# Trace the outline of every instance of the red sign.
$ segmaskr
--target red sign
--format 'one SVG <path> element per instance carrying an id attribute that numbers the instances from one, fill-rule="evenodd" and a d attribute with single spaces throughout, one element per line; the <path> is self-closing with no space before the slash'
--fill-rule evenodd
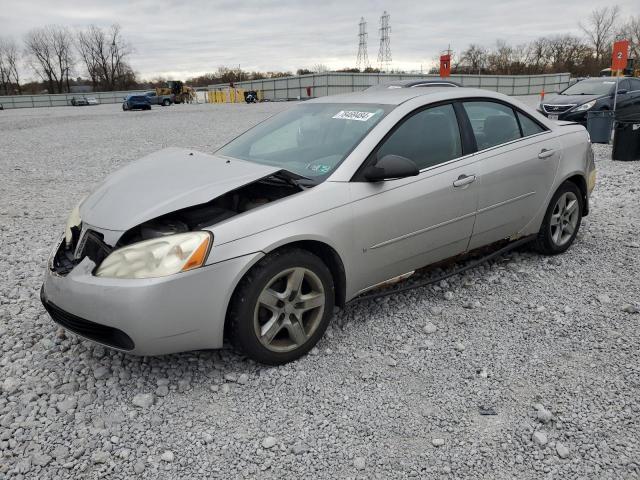
<path id="1" fill-rule="evenodd" d="M 450 62 L 451 60 L 451 55 L 447 54 L 445 55 L 441 55 L 440 58 L 440 77 L 444 78 L 450 76 L 451 66 Z"/>
<path id="2" fill-rule="evenodd" d="M 613 49 L 612 62 L 611 68 L 613 71 L 620 70 L 624 70 L 627 66 L 628 57 L 629 41 L 627 40 L 616 41 L 613 45 Z"/>

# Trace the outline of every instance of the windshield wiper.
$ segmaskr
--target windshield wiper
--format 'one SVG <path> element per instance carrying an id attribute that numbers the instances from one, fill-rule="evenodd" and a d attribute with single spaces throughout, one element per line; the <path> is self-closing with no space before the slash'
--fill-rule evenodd
<path id="1" fill-rule="evenodd" d="M 299 175 L 285 169 L 283 169 L 268 177 L 271 179 L 279 181 L 286 184 L 293 185 L 299 187 L 308 187 L 317 185 L 318 183 L 310 178 Z"/>

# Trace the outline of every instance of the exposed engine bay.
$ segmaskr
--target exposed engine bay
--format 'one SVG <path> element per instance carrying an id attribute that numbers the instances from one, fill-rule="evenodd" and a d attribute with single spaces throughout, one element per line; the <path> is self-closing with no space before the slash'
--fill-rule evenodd
<path id="1" fill-rule="evenodd" d="M 61 275 L 67 275 L 83 258 L 88 257 L 98 266 L 109 254 L 112 250 L 141 241 L 204 228 L 214 225 L 242 213 L 300 192 L 309 187 L 298 181 L 304 178 L 286 171 L 282 171 L 231 191 L 206 203 L 179 210 L 145 222 L 125 232 L 114 247 L 105 243 L 103 235 L 88 229 L 80 239 L 80 228 L 76 227 L 72 228 L 72 242 L 68 245 L 63 240 L 53 259 L 51 268 Z"/>
<path id="2" fill-rule="evenodd" d="M 124 233 L 116 245 L 118 247 L 131 244 L 139 241 L 200 229 L 214 225 L 239 214 L 302 191 L 304 187 L 297 183 L 292 175 L 287 172 L 279 172 L 276 174 L 259 180 L 227 193 L 207 203 L 182 209 L 146 222 Z"/>

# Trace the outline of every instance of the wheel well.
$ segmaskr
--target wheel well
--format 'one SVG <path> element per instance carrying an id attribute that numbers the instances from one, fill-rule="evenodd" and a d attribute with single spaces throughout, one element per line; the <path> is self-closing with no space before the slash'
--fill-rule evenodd
<path id="1" fill-rule="evenodd" d="M 298 248 L 306 250 L 318 256 L 325 264 L 328 267 L 334 281 L 335 297 L 335 306 L 343 308 L 346 302 L 346 276 L 343 263 L 337 252 L 331 247 L 323 242 L 309 240 L 293 242 L 283 245 L 269 252 L 267 254 L 290 248 Z M 225 317 L 224 334 L 226 336 L 228 332 L 229 313 L 237 291 L 242 282 L 241 279 L 236 286 L 229 300 Z M 251 271 L 253 267 L 251 267 L 242 278 L 244 278 Z"/>
<path id="2" fill-rule="evenodd" d="M 589 209 L 587 187 L 586 181 L 583 176 L 579 175 L 575 175 L 568 178 L 566 181 L 574 183 L 578 188 L 582 194 L 584 209 L 584 216 L 588 215 Z"/>
<path id="3" fill-rule="evenodd" d="M 330 246 L 323 242 L 312 240 L 304 240 L 285 244 L 272 251 L 276 251 L 287 248 L 300 248 L 310 252 L 321 258 L 330 271 L 334 282 L 335 294 L 335 306 L 344 307 L 346 300 L 346 276 L 343 263 L 337 252 Z"/>

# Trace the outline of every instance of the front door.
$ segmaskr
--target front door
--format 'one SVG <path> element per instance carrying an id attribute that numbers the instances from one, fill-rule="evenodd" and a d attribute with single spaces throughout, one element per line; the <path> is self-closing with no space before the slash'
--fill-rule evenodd
<path id="1" fill-rule="evenodd" d="M 357 267 L 355 292 L 466 250 L 473 227 L 477 201 L 478 172 L 473 157 L 464 157 L 458 122 L 452 104 L 447 104 L 414 112 L 399 125 L 373 154 L 377 159 L 390 154 L 403 156 L 414 161 L 422 171 L 418 176 L 381 182 L 351 181 L 351 192 L 354 221 L 354 255 L 360 257 Z"/>

